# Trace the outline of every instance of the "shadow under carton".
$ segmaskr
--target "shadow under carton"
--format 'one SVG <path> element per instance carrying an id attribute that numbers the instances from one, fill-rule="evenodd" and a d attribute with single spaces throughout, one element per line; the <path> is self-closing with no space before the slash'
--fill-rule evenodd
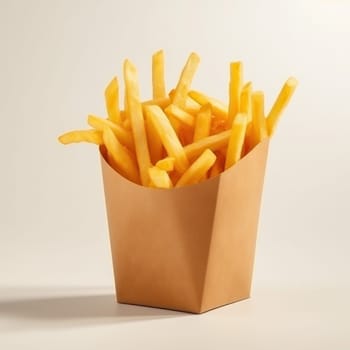
<path id="1" fill-rule="evenodd" d="M 134 184 L 125 179 L 109 166 L 101 152 L 101 161 L 117 297 L 118 302 L 200 313 L 229 303 L 248 298 L 250 294 L 257 229 L 269 141 L 267 138 L 234 166 L 218 176 L 198 184 L 170 190 L 153 189 Z"/>

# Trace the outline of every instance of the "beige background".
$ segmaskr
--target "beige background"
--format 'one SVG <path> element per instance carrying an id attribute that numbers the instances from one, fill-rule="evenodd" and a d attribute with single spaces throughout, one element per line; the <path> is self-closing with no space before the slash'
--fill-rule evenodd
<path id="1" fill-rule="evenodd" d="M 0 1 L 0 82 L 1 154 L 2 164 L 0 176 L 0 349 L 94 349 L 101 345 L 106 349 L 176 349 L 180 348 L 221 349 L 346 349 L 350 348 L 349 303 L 350 282 L 349 277 L 350 117 L 349 106 L 350 52 L 350 2 L 345 0 L 327 1 L 134 1 Z M 174 87 L 180 70 L 190 51 L 197 51 L 203 59 L 193 86 L 226 100 L 229 61 L 240 59 L 245 62 L 245 76 L 266 93 L 266 106 L 270 106 L 285 79 L 290 75 L 296 76 L 300 84 L 271 144 L 261 216 L 252 299 L 198 316 L 191 316 L 174 312 L 113 304 L 113 282 L 100 170 L 96 148 L 89 145 L 63 147 L 55 141 L 59 133 L 74 128 L 84 128 L 87 113 L 104 114 L 103 89 L 114 73 L 120 76 L 123 58 L 128 57 L 138 66 L 143 98 L 150 98 L 150 55 L 159 48 L 165 49 L 167 61 L 167 84 Z"/>

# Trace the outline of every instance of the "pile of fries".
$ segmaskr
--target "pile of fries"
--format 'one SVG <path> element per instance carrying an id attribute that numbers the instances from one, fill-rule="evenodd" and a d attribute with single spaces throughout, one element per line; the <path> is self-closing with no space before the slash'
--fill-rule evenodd
<path id="1" fill-rule="evenodd" d="M 129 60 L 125 60 L 123 70 L 125 87 L 124 91 L 124 109 L 121 110 L 119 101 L 120 95 L 119 82 L 115 76 L 104 91 L 108 118 L 102 118 L 89 114 L 87 122 L 92 129 L 71 131 L 59 136 L 59 141 L 64 144 L 80 142 L 89 142 L 105 147 L 108 163 L 119 173 L 132 182 L 146 186 L 166 189 L 194 184 L 216 176 L 236 163 L 262 141 L 273 134 L 281 114 L 288 103 L 297 85 L 296 79 L 291 77 L 286 81 L 269 113 L 265 116 L 264 105 L 264 93 L 260 91 L 253 91 L 252 82 L 244 82 L 242 62 L 231 62 L 230 67 L 229 98 L 228 105 L 199 91 L 191 89 L 191 83 L 200 61 L 199 55 L 191 53 L 182 71 L 176 87 L 168 93 L 165 85 L 164 72 L 164 51 L 158 51 L 152 57 L 152 77 L 153 99 L 141 102 L 136 66 Z"/>

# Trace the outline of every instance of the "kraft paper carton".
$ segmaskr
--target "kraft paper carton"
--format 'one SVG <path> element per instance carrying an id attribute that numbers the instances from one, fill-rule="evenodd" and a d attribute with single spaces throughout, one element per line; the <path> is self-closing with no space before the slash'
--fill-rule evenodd
<path id="1" fill-rule="evenodd" d="M 140 186 L 128 181 L 111 168 L 106 161 L 101 148 L 101 160 L 117 297 L 118 302 L 200 313 L 229 303 L 248 298 L 250 294 L 258 220 L 269 141 L 267 139 L 257 146 L 234 166 L 215 178 L 203 182 L 199 184 L 170 190 L 155 189 Z"/>

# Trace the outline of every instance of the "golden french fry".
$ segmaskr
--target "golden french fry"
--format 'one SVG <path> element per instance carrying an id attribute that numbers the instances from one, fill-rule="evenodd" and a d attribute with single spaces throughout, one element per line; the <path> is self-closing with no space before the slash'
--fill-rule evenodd
<path id="1" fill-rule="evenodd" d="M 216 156 L 216 160 L 209 172 L 209 178 L 212 178 L 218 175 L 224 171 L 225 169 L 225 159 L 224 155 L 220 152 L 215 152 Z"/>
<path id="2" fill-rule="evenodd" d="M 120 125 L 110 120 L 97 117 L 98 116 L 89 115 L 88 118 L 88 124 L 92 127 L 98 130 L 103 131 L 104 127 L 108 126 L 114 133 L 119 141 L 130 150 L 134 150 L 134 141 L 131 133 L 127 131 Z"/>
<path id="3" fill-rule="evenodd" d="M 195 120 L 194 116 L 185 111 L 176 105 L 172 104 L 169 105 L 169 106 L 165 108 L 165 112 L 168 117 L 170 116 L 177 119 L 178 120 L 182 123 L 190 127 L 194 127 Z"/>
<path id="4" fill-rule="evenodd" d="M 125 60 L 124 65 L 124 78 L 126 87 L 127 107 L 128 112 L 131 123 L 131 127 L 135 144 L 135 149 L 142 185 L 147 186 L 149 182 L 149 175 L 148 170 L 151 166 L 150 156 L 147 141 L 145 126 L 139 94 L 139 87 L 136 67 L 128 60 Z"/>
<path id="5" fill-rule="evenodd" d="M 245 155 L 249 153 L 250 151 L 254 146 L 254 137 L 252 129 L 252 121 L 251 121 L 247 123 L 245 140 L 244 143 L 243 150 L 243 154 Z"/>
<path id="6" fill-rule="evenodd" d="M 189 113 L 193 115 L 197 114 L 199 111 L 201 107 L 202 106 L 189 96 L 187 96 L 185 104 L 185 108 L 184 110 Z"/>
<path id="7" fill-rule="evenodd" d="M 172 182 L 167 172 L 166 171 L 161 169 L 156 166 L 149 168 L 149 175 L 151 184 L 151 188 L 152 187 L 167 189 L 172 188 L 173 186 Z"/>
<path id="8" fill-rule="evenodd" d="M 197 114 L 199 111 L 201 107 L 201 105 L 193 99 L 188 95 L 187 95 L 185 103 L 185 106 L 183 110 L 191 114 Z M 172 89 L 169 93 L 170 100 L 171 99 L 173 99 L 175 93 L 175 89 Z"/>
<path id="9" fill-rule="evenodd" d="M 110 82 L 105 90 L 105 100 L 108 117 L 108 119 L 114 122 L 119 124 L 121 123 L 121 119 L 119 107 L 119 86 L 117 78 L 115 78 L 117 77 L 113 78 L 111 82 Z"/>
<path id="10" fill-rule="evenodd" d="M 109 127 L 105 127 L 103 131 L 103 141 L 106 147 L 110 160 L 112 160 L 112 166 L 125 177 L 131 181 L 139 184 L 140 180 L 138 170 L 136 163 L 128 151 L 118 140 L 113 132 Z"/>
<path id="11" fill-rule="evenodd" d="M 283 111 L 288 104 L 296 88 L 298 82 L 295 78 L 291 77 L 286 81 L 279 94 L 266 119 L 266 122 L 269 136 L 272 136 L 274 132 L 280 117 Z"/>
<path id="12" fill-rule="evenodd" d="M 213 151 L 219 150 L 227 145 L 231 134 L 231 130 L 227 130 L 220 133 L 206 137 L 184 147 L 185 154 L 186 154 L 188 159 L 192 159 L 197 157 L 207 148 Z"/>
<path id="13" fill-rule="evenodd" d="M 152 56 L 152 79 L 153 95 L 153 99 L 158 99 L 165 98 L 166 96 L 166 91 L 164 77 L 164 54 L 163 50 L 161 50 L 157 52 Z"/>
<path id="14" fill-rule="evenodd" d="M 146 118 L 145 123 L 148 145 L 152 164 L 154 164 L 159 160 L 162 158 L 163 152 L 163 147 L 162 142 L 155 128 L 153 123 L 148 119 L 150 118 Z"/>
<path id="15" fill-rule="evenodd" d="M 194 142 L 199 140 L 210 135 L 211 123 L 212 116 L 211 115 L 211 108 L 210 104 L 205 104 L 207 105 L 202 106 L 196 118 L 195 125 L 193 140 Z"/>
<path id="16" fill-rule="evenodd" d="M 149 118 L 154 125 L 163 144 L 169 156 L 174 157 L 175 159 L 175 166 L 176 170 L 182 173 L 188 168 L 189 164 L 187 157 L 175 131 L 174 130 L 168 118 L 159 106 L 144 106 L 146 112 L 147 118 Z"/>
<path id="17" fill-rule="evenodd" d="M 250 122 L 252 118 L 251 109 L 251 100 L 252 88 L 252 84 L 253 83 L 249 82 L 243 86 L 240 97 L 240 113 L 242 113 L 247 114 L 248 122 Z"/>
<path id="18" fill-rule="evenodd" d="M 247 114 L 238 113 L 235 118 L 232 125 L 231 133 L 227 149 L 226 155 L 225 170 L 237 163 L 241 156 L 244 143 L 247 123 Z"/>
<path id="19" fill-rule="evenodd" d="M 228 119 L 227 124 L 230 129 L 234 119 L 236 115 L 240 109 L 240 98 L 241 88 L 243 80 L 243 66 L 242 62 L 239 61 L 230 63 L 230 72 L 229 95 L 229 100 Z"/>
<path id="20" fill-rule="evenodd" d="M 200 60 L 199 56 L 195 53 L 191 53 L 183 69 L 178 83 L 175 89 L 172 103 L 176 105 L 181 108 L 185 108 L 186 104 L 186 99 L 195 73 L 199 64 Z"/>
<path id="21" fill-rule="evenodd" d="M 165 98 L 160 98 L 148 100 L 143 102 L 142 103 L 143 107 L 145 105 L 157 105 L 161 107 L 162 109 L 166 108 L 170 103 L 171 105 L 171 101 L 169 97 L 163 97 Z"/>
<path id="22" fill-rule="evenodd" d="M 176 183 L 175 187 L 180 187 L 186 185 L 195 184 L 201 181 L 205 176 L 208 171 L 213 165 L 216 159 L 216 155 L 210 150 L 206 149 L 191 165 Z"/>
<path id="23" fill-rule="evenodd" d="M 207 105 L 205 104 L 210 104 L 212 109 L 212 113 L 218 117 L 219 117 L 226 120 L 228 115 L 228 107 L 222 102 L 214 98 L 206 96 L 206 95 L 198 91 L 193 90 L 188 93 L 191 98 L 202 106 Z"/>
<path id="24" fill-rule="evenodd" d="M 67 144 L 83 142 L 86 142 L 95 144 L 99 145 L 103 144 L 102 133 L 101 131 L 97 130 L 75 130 L 63 134 L 58 137 L 59 142 L 66 145 Z"/>
<path id="25" fill-rule="evenodd" d="M 175 158 L 173 157 L 167 157 L 160 160 L 156 163 L 156 167 L 165 171 L 169 172 L 174 170 L 175 160 Z"/>
<path id="26" fill-rule="evenodd" d="M 131 131 L 131 122 L 129 118 L 128 117 L 127 113 L 125 113 L 125 119 L 122 124 L 123 128 L 128 131 Z"/>
<path id="27" fill-rule="evenodd" d="M 266 122 L 264 114 L 264 93 L 261 91 L 257 91 L 252 93 L 252 120 L 253 146 L 259 143 L 268 136 L 266 125 Z"/>

